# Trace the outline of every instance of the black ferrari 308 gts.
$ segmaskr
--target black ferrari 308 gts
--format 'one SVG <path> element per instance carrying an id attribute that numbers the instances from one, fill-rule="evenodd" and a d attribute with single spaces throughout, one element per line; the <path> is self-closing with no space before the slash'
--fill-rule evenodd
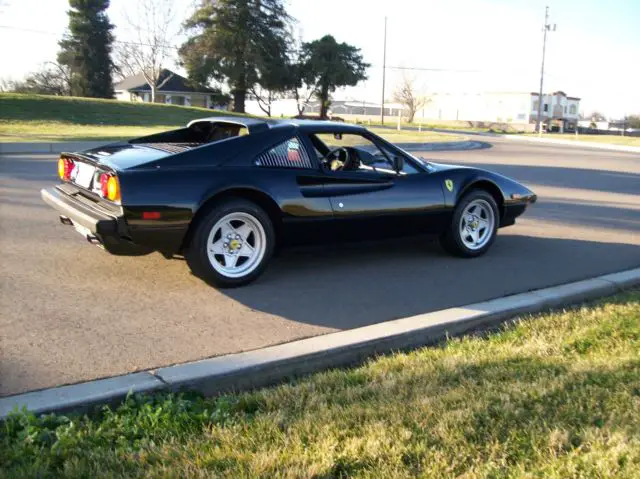
<path id="1" fill-rule="evenodd" d="M 236 117 L 213 117 L 190 122 L 187 127 L 77 153 L 63 153 L 57 163 L 61 184 L 41 191 L 44 200 L 58 211 L 61 223 L 72 226 L 88 240 L 113 254 L 136 255 L 159 251 L 167 257 L 184 255 L 193 273 L 216 286 L 226 287 L 244 285 L 257 278 L 265 269 L 275 249 L 294 244 L 436 233 L 446 251 L 462 257 L 476 257 L 486 252 L 494 241 L 498 228 L 511 225 L 537 197 L 534 193 L 519 183 L 498 174 L 476 168 L 438 164 L 415 157 L 360 126 L 341 123 L 304 120 L 266 120 Z"/>

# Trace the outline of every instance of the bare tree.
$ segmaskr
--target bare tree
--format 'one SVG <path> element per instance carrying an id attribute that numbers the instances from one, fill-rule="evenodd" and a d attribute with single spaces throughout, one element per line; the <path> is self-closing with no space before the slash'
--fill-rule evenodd
<path id="1" fill-rule="evenodd" d="M 589 117 L 588 118 L 593 121 L 606 121 L 606 117 L 601 111 L 595 110 L 589 115 Z"/>
<path id="2" fill-rule="evenodd" d="M 393 93 L 393 99 L 404 106 L 404 108 L 408 111 L 407 122 L 412 123 L 416 113 L 419 110 L 428 102 L 427 98 L 421 95 L 416 91 L 414 79 L 403 74 L 402 80 Z"/>
<path id="3" fill-rule="evenodd" d="M 13 81 L 7 78 L 0 78 L 0 92 L 12 92 L 15 84 Z"/>
<path id="4" fill-rule="evenodd" d="M 176 48 L 171 44 L 177 35 L 178 29 L 175 23 L 176 15 L 173 9 L 173 0 L 137 0 L 137 8 L 135 17 L 132 17 L 131 12 L 125 12 L 126 19 L 134 33 L 134 40 L 127 42 L 120 42 L 116 48 L 115 60 L 118 76 L 124 77 L 142 73 L 151 90 L 151 101 L 155 103 L 156 91 L 161 88 L 171 79 L 172 75 L 161 77 L 162 72 L 167 62 L 173 55 Z"/>
<path id="5" fill-rule="evenodd" d="M 51 95 L 64 96 L 70 95 L 71 89 L 71 76 L 69 67 L 52 62 L 47 62 L 43 64 L 39 70 L 28 75 L 21 81 L 11 81 L 5 80 L 0 87 L 0 91 L 10 91 L 20 93 L 30 93 Z"/>
<path id="6" fill-rule="evenodd" d="M 294 42 L 290 62 L 291 84 L 291 92 L 296 102 L 296 107 L 299 115 L 302 116 L 306 108 L 317 91 L 316 85 L 308 79 L 309 75 L 308 69 L 308 61 L 302 49 L 303 41 L 303 30 L 299 28 L 298 35 Z"/>
<path id="7" fill-rule="evenodd" d="M 248 92 L 255 98 L 260 109 L 269 117 L 271 117 L 271 107 L 274 101 L 281 97 L 281 93 L 277 92 L 273 90 L 265 88 L 257 84 L 248 89 Z"/>
<path id="8" fill-rule="evenodd" d="M 297 79 L 297 83 L 292 90 L 296 103 L 297 110 L 299 115 L 303 115 L 306 108 L 310 102 L 313 96 L 316 92 L 315 86 L 310 86 L 305 83 L 302 79 Z"/>
<path id="9" fill-rule="evenodd" d="M 132 58 L 129 51 L 130 49 L 128 44 L 119 42 L 116 42 L 113 52 L 113 57 L 114 69 L 113 74 L 115 80 L 120 81 L 128 77 L 134 76 L 141 72 L 136 63 Z"/>

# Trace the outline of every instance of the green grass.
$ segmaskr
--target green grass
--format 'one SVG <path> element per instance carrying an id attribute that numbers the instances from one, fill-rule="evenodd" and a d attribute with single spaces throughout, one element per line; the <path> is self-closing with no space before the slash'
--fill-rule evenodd
<path id="1" fill-rule="evenodd" d="M 461 141 L 466 139 L 464 136 L 451 134 L 447 134 L 427 131 L 423 132 L 404 130 L 394 130 L 372 127 L 368 129 L 392 143 L 417 143 Z"/>
<path id="2" fill-rule="evenodd" d="M 496 122 L 497 123 L 485 122 L 494 126 L 479 127 L 479 126 L 466 125 L 461 122 L 460 124 L 444 124 L 432 123 L 420 118 L 416 118 L 414 122 L 410 123 L 403 121 L 401 123 L 401 128 L 417 128 L 421 126 L 423 130 L 436 129 L 455 131 L 488 132 L 503 133 L 516 133 L 519 131 L 504 123 Z M 378 121 L 373 121 L 370 123 L 361 120 L 357 123 L 365 126 L 374 128 L 383 126 L 383 124 Z M 398 122 L 391 119 L 385 121 L 384 127 L 389 127 L 396 128 Z M 505 130 L 505 124 L 507 127 Z"/>
<path id="3" fill-rule="evenodd" d="M 147 104 L 95 99 L 0 93 L 0 142 L 45 142 L 68 141 L 112 141 L 132 138 L 168 130 L 183 126 L 191 120 L 208 116 L 225 115 L 234 115 L 229 112 L 197 108 L 158 104 Z M 404 131 L 399 132 L 385 129 L 374 130 L 390 141 L 407 142 L 456 141 L 461 137 L 433 133 L 424 133 Z"/>
<path id="4" fill-rule="evenodd" d="M 576 137 L 576 135 L 571 133 L 559 134 L 555 134 L 543 134 L 543 138 L 551 139 L 568 140 L 579 142 L 592 142 L 609 144 L 633 146 L 640 146 L 640 137 L 635 137 L 616 135 L 581 134 Z M 537 136 L 537 134 L 533 133 L 529 136 Z"/>
<path id="5" fill-rule="evenodd" d="M 0 477 L 374 477 L 623 477 L 640 477 L 640 291 L 635 291 L 580 309 L 534 317 L 513 323 L 493 334 L 451 340 L 441 346 L 378 358 L 354 369 L 329 371 L 281 386 L 208 400 L 192 395 L 159 395 L 152 397 L 131 397 L 116 410 L 106 408 L 94 416 L 50 415 L 39 418 L 17 413 L 0 426 Z"/>
<path id="6" fill-rule="evenodd" d="M 233 115 L 233 113 L 207 109 L 159 104 L 147 104 L 83 98 L 1 93 L 0 98 L 0 142 L 33 141 L 111 140 L 135 137 L 185 125 L 191 120 L 208 116 L 225 115 Z"/>
<path id="7" fill-rule="evenodd" d="M 152 126 L 117 126 L 107 125 L 103 126 L 95 125 L 72 124 L 64 122 L 5 122 L 0 119 L 0 142 L 50 142 L 73 141 L 113 141 L 138 137 L 177 128 L 177 125 Z"/>
<path id="8" fill-rule="evenodd" d="M 421 126 L 423 130 L 428 129 L 440 129 L 456 131 L 457 130 L 469 131 L 484 132 L 488 132 L 490 128 L 484 128 L 459 125 L 454 125 L 438 124 L 422 122 L 420 120 L 416 119 L 413 123 L 401 122 L 401 128 L 405 128 L 409 127 L 414 128 Z M 398 122 L 390 121 L 386 121 L 384 126 L 389 127 L 396 128 Z M 372 127 L 378 127 L 382 126 L 382 123 L 378 122 L 373 122 L 369 125 Z M 365 123 L 364 126 L 370 126 Z"/>

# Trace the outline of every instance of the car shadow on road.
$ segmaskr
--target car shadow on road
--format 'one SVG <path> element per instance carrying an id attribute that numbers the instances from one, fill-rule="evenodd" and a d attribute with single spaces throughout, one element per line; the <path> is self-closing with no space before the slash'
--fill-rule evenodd
<path id="1" fill-rule="evenodd" d="M 340 245 L 286 251 L 273 261 L 263 277 L 247 287 L 221 291 L 226 295 L 252 309 L 276 315 L 293 321 L 338 329 L 346 329 L 490 299 L 640 266 L 640 247 L 634 245 L 514 235 L 499 235 L 492 249 L 483 257 L 470 260 L 450 257 L 442 252 L 438 245 L 421 238 Z"/>

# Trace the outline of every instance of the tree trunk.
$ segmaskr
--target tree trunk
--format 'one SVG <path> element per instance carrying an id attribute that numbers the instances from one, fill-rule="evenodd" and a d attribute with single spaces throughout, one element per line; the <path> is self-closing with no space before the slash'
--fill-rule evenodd
<path id="1" fill-rule="evenodd" d="M 319 97 L 320 97 L 321 104 L 320 113 L 320 119 L 326 119 L 327 117 L 327 111 L 329 106 L 328 95 L 328 85 L 324 84 L 321 89 Z"/>
<path id="2" fill-rule="evenodd" d="M 150 85 L 151 89 L 151 103 L 155 103 L 156 92 L 156 88 L 154 84 Z"/>
<path id="3" fill-rule="evenodd" d="M 233 94 L 233 103 L 234 101 L 233 111 L 239 113 L 245 113 L 245 105 L 246 89 L 234 89 Z"/>
<path id="4" fill-rule="evenodd" d="M 306 105 L 306 103 L 301 103 L 300 99 L 301 101 L 300 95 L 296 87 L 293 91 L 294 93 L 294 97 L 296 102 L 296 106 L 298 113 L 299 116 L 303 115 Z"/>

